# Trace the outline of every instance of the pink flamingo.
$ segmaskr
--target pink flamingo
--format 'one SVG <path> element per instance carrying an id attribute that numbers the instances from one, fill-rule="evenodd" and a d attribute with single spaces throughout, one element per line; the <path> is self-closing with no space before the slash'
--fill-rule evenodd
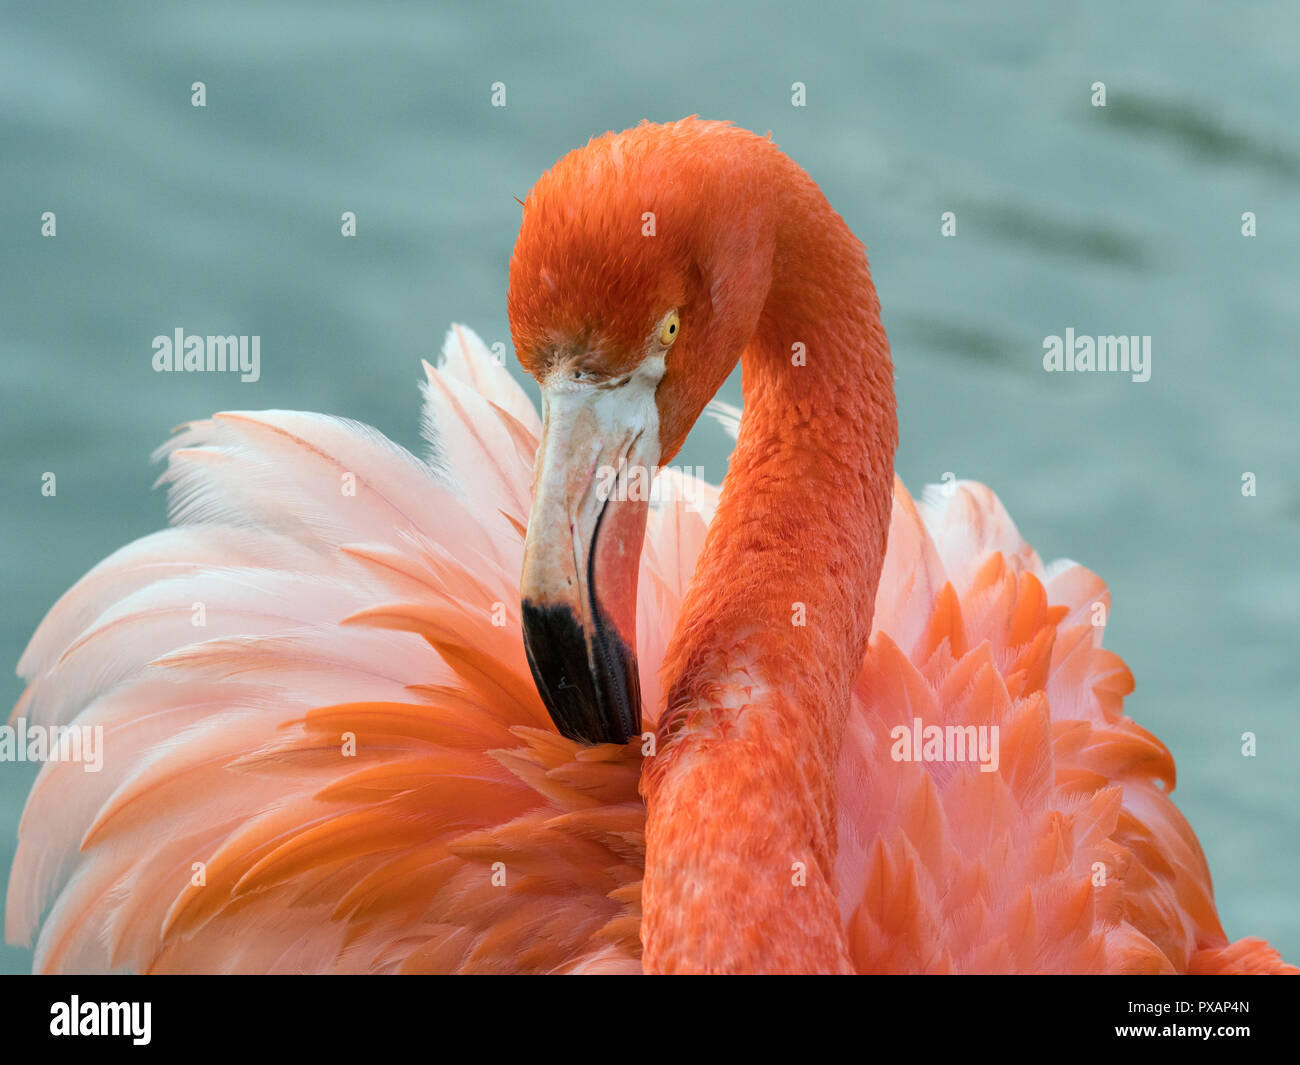
<path id="1" fill-rule="evenodd" d="M 421 460 L 358 423 L 298 412 L 227 413 L 184 427 L 164 450 L 174 527 L 127 546 L 91 571 L 50 610 L 19 665 L 29 685 L 14 713 L 35 725 L 103 726 L 104 771 L 54 761 L 43 767 L 24 814 L 6 911 L 11 941 L 36 939 L 36 967 L 48 971 L 1293 972 L 1265 942 L 1224 937 L 1198 840 L 1169 798 L 1175 770 L 1167 748 L 1122 712 L 1133 679 L 1091 618 L 1110 599 L 1102 580 L 1074 563 L 1042 564 L 988 488 L 965 482 L 915 503 L 892 476 L 896 429 L 891 359 L 863 249 L 809 177 L 769 140 L 721 123 L 690 120 L 603 136 L 562 159 L 529 194 L 511 268 L 509 310 L 517 354 L 542 387 L 545 422 L 469 330 L 455 328 L 425 390 L 430 457 Z M 739 358 L 745 366 L 745 412 L 722 497 L 682 473 L 660 473 L 664 504 L 594 488 L 602 470 L 666 465 Z"/>

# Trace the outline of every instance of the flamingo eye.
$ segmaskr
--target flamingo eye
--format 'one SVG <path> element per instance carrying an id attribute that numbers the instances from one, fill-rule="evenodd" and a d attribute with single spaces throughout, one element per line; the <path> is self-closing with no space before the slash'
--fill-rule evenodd
<path id="1" fill-rule="evenodd" d="M 680 330 L 680 319 L 675 309 L 667 316 L 663 322 L 659 336 L 659 343 L 664 347 L 670 346 L 676 339 Z"/>

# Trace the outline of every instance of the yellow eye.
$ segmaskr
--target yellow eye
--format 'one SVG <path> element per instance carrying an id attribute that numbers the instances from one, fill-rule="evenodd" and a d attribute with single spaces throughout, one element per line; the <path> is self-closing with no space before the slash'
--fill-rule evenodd
<path id="1" fill-rule="evenodd" d="M 673 310 L 663 322 L 659 338 L 660 344 L 665 347 L 670 346 L 675 340 L 680 330 L 680 321 L 677 312 Z"/>

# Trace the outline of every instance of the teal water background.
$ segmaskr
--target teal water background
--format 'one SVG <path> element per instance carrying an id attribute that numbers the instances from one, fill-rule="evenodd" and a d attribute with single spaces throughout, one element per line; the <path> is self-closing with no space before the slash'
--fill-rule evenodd
<path id="1" fill-rule="evenodd" d="M 10 706 L 22 689 L 11 668 L 47 607 L 94 562 L 166 520 L 147 457 L 177 423 L 221 409 L 292 407 L 357 417 L 416 449 L 419 359 L 436 353 L 452 320 L 508 344 L 504 294 L 520 198 L 555 157 L 605 129 L 699 113 L 767 132 L 810 171 L 868 248 L 896 360 L 902 436 L 898 470 L 914 491 L 950 472 L 990 483 L 1043 557 L 1072 556 L 1106 578 L 1115 600 L 1106 639 L 1138 677 L 1127 711 L 1169 744 L 1180 770 L 1175 798 L 1201 836 L 1228 935 L 1260 934 L 1300 961 L 1300 725 L 1297 721 L 1300 337 L 1299 7 L 1292 4 L 766 4 L 335 4 L 238 2 L 9 4 L 0 11 L 0 657 L 0 701 Z M 180 327 L 192 333 L 261 335 L 261 381 L 152 372 L 151 338 Z M 1080 334 L 1150 334 L 1152 380 L 1042 372 L 1042 339 L 1072 326 Z M 0 764 L 0 882 L 6 877 L 31 767 Z M 679 461 L 721 478 L 729 442 L 712 423 L 699 426 Z M 4 946 L 0 971 L 27 969 L 31 952 Z M 357 212 L 358 237 L 339 236 L 342 211 Z M 957 212 L 957 237 L 940 237 L 940 212 Z M 41 212 L 57 212 L 58 237 L 40 237 Z M 1106 82 L 1107 107 L 1089 106 L 1092 82 Z M 207 108 L 190 106 L 193 81 L 207 83 Z M 1258 236 L 1241 236 L 1241 212 L 1257 213 Z M 40 495 L 43 472 L 57 472 L 57 497 Z M 507 107 L 491 107 L 492 83 L 505 82 Z M 807 106 L 791 106 L 793 82 L 806 83 Z M 1257 756 L 1242 757 L 1242 733 L 1257 735 Z M 1240 492 L 1245 471 L 1257 475 L 1256 497 Z M 738 376 L 723 397 L 740 402 Z"/>

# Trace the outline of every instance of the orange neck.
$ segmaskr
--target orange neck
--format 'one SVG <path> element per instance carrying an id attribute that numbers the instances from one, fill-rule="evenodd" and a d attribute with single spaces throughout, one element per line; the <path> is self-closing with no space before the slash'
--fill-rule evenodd
<path id="1" fill-rule="evenodd" d="M 865 653 L 889 523 L 897 432 L 891 359 L 862 247 L 809 179 L 798 170 L 778 225 L 770 288 L 755 334 L 743 354 L 745 414 L 718 508 L 663 667 L 667 698 L 653 759 L 648 760 L 641 785 L 648 809 L 642 936 L 647 971 L 843 970 L 847 965 L 833 875 L 836 841 L 836 769 L 851 685 Z"/>

